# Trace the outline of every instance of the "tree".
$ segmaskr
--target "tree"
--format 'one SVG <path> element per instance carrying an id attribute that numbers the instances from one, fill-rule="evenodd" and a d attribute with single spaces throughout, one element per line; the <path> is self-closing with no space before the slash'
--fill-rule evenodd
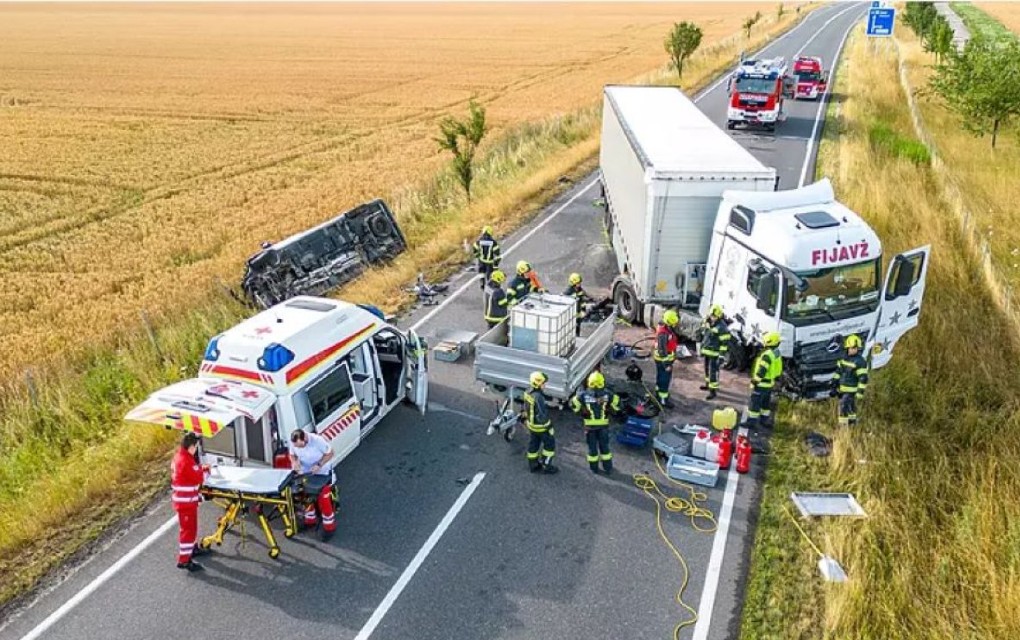
<path id="1" fill-rule="evenodd" d="M 777 20 L 782 20 L 782 18 L 785 13 L 784 5 L 783 3 L 779 3 L 777 9 Z"/>
<path id="2" fill-rule="evenodd" d="M 944 61 L 946 56 L 953 50 L 953 31 L 947 20 L 941 17 L 931 29 L 931 35 L 928 42 L 925 45 L 925 50 L 933 54 L 937 63 Z"/>
<path id="3" fill-rule="evenodd" d="M 693 23 L 684 21 L 680 23 L 675 23 L 671 32 L 667 35 L 664 45 L 666 51 L 669 55 L 672 63 L 678 74 L 678 79 L 682 80 L 683 67 L 685 62 L 697 49 L 700 45 L 703 34 L 701 29 Z"/>
<path id="4" fill-rule="evenodd" d="M 747 18 L 742 25 L 745 32 L 746 39 L 749 39 L 751 35 L 751 31 L 754 26 L 759 22 L 762 16 L 759 10 L 755 15 Z"/>
<path id="5" fill-rule="evenodd" d="M 1000 128 L 1020 113 L 1020 41 L 1012 39 L 1006 43 L 998 44 L 981 37 L 970 39 L 961 54 L 950 49 L 941 63 L 937 64 L 928 85 L 928 91 L 940 97 L 949 109 L 960 117 L 964 128 L 979 137 L 991 133 L 991 145 L 994 150 Z"/>
<path id="6" fill-rule="evenodd" d="M 440 150 L 450 151 L 453 156 L 452 164 L 456 177 L 465 191 L 468 201 L 471 201 L 471 187 L 474 175 L 473 166 L 474 159 L 477 148 L 487 131 L 485 109 L 472 99 L 469 103 L 469 117 L 464 120 L 459 120 L 451 116 L 446 117 L 439 123 L 440 131 L 440 136 L 433 139 L 438 143 Z"/>
<path id="7" fill-rule="evenodd" d="M 941 18 L 933 4 L 929 2 L 907 2 L 905 7 L 903 20 L 922 41 L 922 44 L 926 45 L 931 35 L 933 27 L 937 20 Z"/>

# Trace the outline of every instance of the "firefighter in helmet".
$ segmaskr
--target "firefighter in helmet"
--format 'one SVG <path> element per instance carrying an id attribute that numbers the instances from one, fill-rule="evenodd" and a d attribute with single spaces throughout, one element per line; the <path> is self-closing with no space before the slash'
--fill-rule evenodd
<path id="1" fill-rule="evenodd" d="M 541 293 L 545 292 L 538 278 L 529 262 L 522 260 L 516 264 L 516 276 L 510 283 L 508 290 L 511 305 L 518 303 L 531 293 Z"/>
<path id="2" fill-rule="evenodd" d="M 571 409 L 582 417 L 588 450 L 587 460 L 593 473 L 598 473 L 600 461 L 606 475 L 612 473 L 612 453 L 609 447 L 609 411 L 617 412 L 621 409 L 619 396 L 605 388 L 605 379 L 602 373 L 596 370 L 589 375 L 585 389 L 574 396 L 570 403 Z"/>
<path id="3" fill-rule="evenodd" d="M 482 287 L 484 291 L 486 283 L 491 279 L 492 272 L 497 269 L 501 261 L 502 256 L 500 243 L 494 238 L 492 227 L 487 225 L 482 228 L 481 233 L 472 246 L 472 250 L 477 262 L 477 271 L 482 274 Z"/>
<path id="4" fill-rule="evenodd" d="M 656 332 L 656 341 L 653 356 L 656 366 L 656 387 L 657 399 L 660 405 L 669 408 L 674 406 L 669 394 L 676 354 L 679 343 L 679 314 L 674 310 L 666 310 L 661 321 L 658 325 Z"/>
<path id="5" fill-rule="evenodd" d="M 484 318 L 490 329 L 494 327 L 505 319 L 508 313 L 509 299 L 507 292 L 502 288 L 506 278 L 505 274 L 499 269 L 495 269 L 491 274 L 488 284 L 489 289 L 487 293 Z"/>
<path id="6" fill-rule="evenodd" d="M 839 396 L 839 415 L 838 422 L 840 426 L 856 426 L 858 420 L 857 409 L 857 401 L 863 397 L 868 382 L 869 366 L 867 359 L 861 353 L 863 342 L 859 335 L 852 334 L 847 337 L 844 342 L 845 355 L 837 361 L 830 392 L 831 397 Z"/>
<path id="7" fill-rule="evenodd" d="M 774 425 L 771 410 L 771 401 L 772 391 L 776 382 L 782 373 L 782 359 L 778 351 L 781 338 L 779 332 L 771 331 L 764 334 L 762 339 L 763 349 L 756 359 L 752 368 L 751 385 L 751 394 L 749 400 L 747 414 L 747 427 L 756 428 L 760 425 L 769 429 Z"/>
<path id="8" fill-rule="evenodd" d="M 714 304 L 711 308 L 709 315 L 702 323 L 702 334 L 701 353 L 704 359 L 705 377 L 705 384 L 699 388 L 709 391 L 706 399 L 711 400 L 716 397 L 719 386 L 719 378 L 720 360 L 727 353 L 731 337 L 721 305 Z"/>
<path id="9" fill-rule="evenodd" d="M 574 298 L 576 302 L 575 312 L 576 316 L 576 326 L 575 331 L 577 336 L 580 336 L 582 320 L 584 316 L 584 303 L 590 300 L 590 298 L 582 286 L 582 276 L 578 273 L 571 273 L 568 280 L 569 285 L 562 295 Z"/>
<path id="10" fill-rule="evenodd" d="M 524 419 L 530 435 L 527 451 L 527 457 L 531 472 L 543 471 L 549 474 L 555 473 L 559 470 L 552 464 L 552 460 L 555 455 L 555 440 L 548 403 L 548 399 L 545 394 L 543 388 L 549 377 L 541 371 L 534 371 L 529 376 L 530 388 L 521 395 L 524 405 Z"/>

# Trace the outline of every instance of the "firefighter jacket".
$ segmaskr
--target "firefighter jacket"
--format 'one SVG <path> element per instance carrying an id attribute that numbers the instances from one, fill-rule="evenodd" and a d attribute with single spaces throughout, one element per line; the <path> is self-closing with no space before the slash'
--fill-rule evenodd
<path id="1" fill-rule="evenodd" d="M 489 265 L 498 266 L 501 260 L 501 248 L 499 243 L 490 234 L 482 234 L 474 243 L 472 248 L 475 256 L 478 261 L 484 264 Z"/>
<path id="2" fill-rule="evenodd" d="M 509 296 L 511 305 L 519 302 L 528 295 L 532 293 L 541 291 L 540 286 L 536 286 L 535 281 L 528 275 L 534 272 L 529 272 L 529 274 L 518 274 L 511 281 L 507 292 Z"/>
<path id="3" fill-rule="evenodd" d="M 544 432 L 551 426 L 551 419 L 545 394 L 539 389 L 532 388 L 521 394 L 525 405 L 525 418 L 529 431 Z"/>
<path id="4" fill-rule="evenodd" d="M 671 363 L 675 361 L 675 353 L 679 343 L 677 333 L 664 323 L 659 323 L 656 333 L 656 344 L 653 355 L 653 359 L 657 362 Z"/>
<path id="5" fill-rule="evenodd" d="M 838 393 L 861 393 L 866 389 L 868 381 L 868 364 L 865 358 L 859 353 L 853 356 L 845 354 L 836 362 L 836 370 L 833 375 L 833 383 L 838 385 Z"/>
<path id="6" fill-rule="evenodd" d="M 490 289 L 486 303 L 485 320 L 491 322 L 499 322 L 506 318 L 508 311 L 509 298 L 507 294 L 499 284 L 494 282 L 489 283 Z"/>
<path id="7" fill-rule="evenodd" d="M 175 510 L 196 508 L 200 500 L 199 489 L 205 477 L 201 467 L 196 458 L 183 448 L 179 448 L 171 464 L 171 472 L 172 504 Z"/>
<path id="8" fill-rule="evenodd" d="M 573 411 L 580 414 L 585 428 L 595 428 L 604 427 L 609 424 L 608 410 L 620 411 L 620 399 L 618 395 L 605 389 L 592 389 L 588 388 L 572 397 L 570 405 Z"/>
<path id="9" fill-rule="evenodd" d="M 590 298 L 579 283 L 576 285 L 571 285 L 566 289 L 562 295 L 568 297 L 573 297 L 576 302 L 576 317 L 581 319 L 584 315 L 583 310 L 583 303 Z"/>
<path id="10" fill-rule="evenodd" d="M 782 358 L 774 348 L 767 348 L 761 352 L 755 361 L 752 370 L 752 376 L 751 381 L 753 386 L 759 389 L 773 389 L 776 380 L 782 375 Z"/>
<path id="11" fill-rule="evenodd" d="M 701 349 L 702 355 L 710 357 L 718 357 L 728 352 L 728 348 L 731 338 L 726 321 L 722 318 L 714 319 L 710 317 L 703 322 L 703 337 Z"/>

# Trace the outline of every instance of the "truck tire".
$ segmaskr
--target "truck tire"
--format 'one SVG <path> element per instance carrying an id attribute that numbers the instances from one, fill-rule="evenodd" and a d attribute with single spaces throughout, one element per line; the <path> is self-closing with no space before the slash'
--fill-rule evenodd
<path id="1" fill-rule="evenodd" d="M 745 371 L 750 365 L 750 353 L 746 345 L 736 339 L 732 339 L 723 364 L 723 367 L 727 370 Z"/>
<path id="2" fill-rule="evenodd" d="M 619 317 L 629 323 L 633 324 L 641 321 L 641 304 L 632 285 L 626 282 L 621 282 L 616 285 L 613 294 L 613 298 Z"/>

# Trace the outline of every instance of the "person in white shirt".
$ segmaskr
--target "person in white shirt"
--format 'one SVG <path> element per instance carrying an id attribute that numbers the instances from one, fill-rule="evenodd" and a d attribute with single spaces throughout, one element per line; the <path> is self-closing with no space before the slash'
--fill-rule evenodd
<path id="1" fill-rule="evenodd" d="M 331 483 L 332 469 L 329 463 L 334 455 L 329 443 L 321 436 L 298 429 L 291 434 L 290 458 L 293 470 L 302 474 L 316 476 L 318 480 L 326 479 L 322 484 L 322 488 L 318 490 L 318 482 L 314 483 L 317 494 L 308 494 L 303 513 L 304 526 L 310 528 L 316 526 L 318 520 L 316 506 L 322 522 L 322 540 L 329 540 L 336 531 L 336 517 L 332 497 L 332 487 Z"/>

